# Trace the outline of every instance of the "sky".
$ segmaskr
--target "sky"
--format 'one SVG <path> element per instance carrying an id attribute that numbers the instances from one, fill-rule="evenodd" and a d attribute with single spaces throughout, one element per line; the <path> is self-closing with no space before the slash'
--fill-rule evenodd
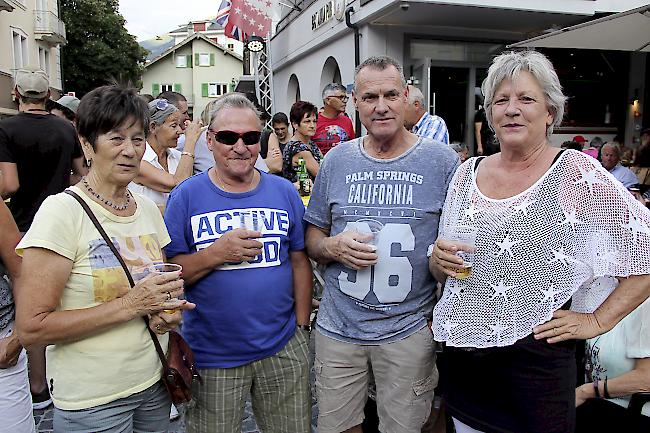
<path id="1" fill-rule="evenodd" d="M 215 17 L 219 8 L 220 0 L 120 0 L 119 10 L 126 21 L 125 26 L 131 35 L 135 35 L 138 41 L 149 39 L 186 24 L 191 20 L 195 20 Z"/>

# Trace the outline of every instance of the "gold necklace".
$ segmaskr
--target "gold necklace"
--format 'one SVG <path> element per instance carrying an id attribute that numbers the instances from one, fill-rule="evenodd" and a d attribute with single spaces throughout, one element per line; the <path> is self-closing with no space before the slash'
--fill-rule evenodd
<path id="1" fill-rule="evenodd" d="M 226 182 L 223 180 L 219 173 L 219 172 L 215 166 L 215 173 L 218 180 L 221 185 L 219 185 L 224 191 L 229 192 L 234 192 L 229 190 L 228 191 Z M 253 182 L 255 178 L 255 170 L 253 170 L 253 173 L 249 182 L 247 186 L 246 185 L 247 190 L 242 192 L 244 192 L 251 191 L 251 187 Z"/>

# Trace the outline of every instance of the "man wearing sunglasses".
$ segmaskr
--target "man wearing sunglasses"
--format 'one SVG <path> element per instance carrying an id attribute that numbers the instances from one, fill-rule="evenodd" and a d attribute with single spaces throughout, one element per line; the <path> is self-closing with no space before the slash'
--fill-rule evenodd
<path id="1" fill-rule="evenodd" d="M 345 111 L 348 99 L 345 87 L 338 83 L 330 83 L 324 87 L 322 92 L 323 108 L 318 115 L 315 135 L 312 139 L 317 145 L 324 156 L 331 148 L 342 142 L 354 139 L 355 135 L 351 120 L 345 115 Z"/>
<path id="2" fill-rule="evenodd" d="M 165 251 L 169 260 L 182 266 L 186 298 L 199 303 L 195 314 L 184 315 L 183 333 L 194 352 L 196 362 L 204 381 L 195 394 L 196 405 L 188 409 L 186 421 L 188 433 L 241 431 L 244 398 L 251 392 L 256 420 L 266 433 L 309 433 L 311 428 L 308 349 L 312 288 L 311 266 L 304 249 L 303 217 L 304 207 L 293 185 L 285 179 L 261 172 L 253 168 L 260 149 L 261 123 L 254 105 L 243 94 L 233 93 L 224 96 L 214 104 L 208 131 L 208 144 L 216 164 L 206 172 L 191 177 L 174 189 L 169 198 L 165 218 L 171 240 Z"/>

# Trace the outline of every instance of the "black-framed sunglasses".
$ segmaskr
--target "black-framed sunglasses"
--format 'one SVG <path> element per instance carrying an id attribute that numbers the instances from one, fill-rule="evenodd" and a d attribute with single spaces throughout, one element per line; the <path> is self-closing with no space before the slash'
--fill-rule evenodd
<path id="1" fill-rule="evenodd" d="M 241 138 L 244 144 L 248 146 L 251 146 L 259 143 L 261 135 L 261 131 L 250 131 L 242 133 L 241 134 L 233 131 L 227 130 L 216 131 L 210 130 L 214 135 L 215 139 L 219 142 L 230 146 L 235 145 L 240 138 Z"/>

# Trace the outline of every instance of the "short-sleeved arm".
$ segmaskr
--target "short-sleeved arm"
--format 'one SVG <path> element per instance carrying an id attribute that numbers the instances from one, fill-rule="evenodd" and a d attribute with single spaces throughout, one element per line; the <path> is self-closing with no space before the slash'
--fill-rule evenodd
<path id="1" fill-rule="evenodd" d="M 311 153 L 310 149 L 309 149 L 305 143 L 297 141 L 294 141 L 290 143 L 289 149 L 288 151 L 290 160 L 295 155 L 301 152 L 306 151 Z"/>
<path id="2" fill-rule="evenodd" d="M 345 129 L 348 136 L 348 140 L 352 140 L 352 139 L 356 138 L 353 126 L 351 119 L 346 116 L 343 117 L 346 119 L 345 124 Z"/>
<path id="3" fill-rule="evenodd" d="M 304 239 L 305 227 L 303 220 L 305 212 L 304 205 L 298 193 L 292 185 L 288 184 L 286 185 L 288 200 L 289 198 L 289 204 L 291 208 L 292 218 L 289 234 L 290 246 L 290 251 L 296 251 L 303 250 L 305 247 Z"/>
<path id="4" fill-rule="evenodd" d="M 37 212 L 29 229 L 16 248 L 17 255 L 22 256 L 25 249 L 32 247 L 37 247 L 50 250 L 62 256 L 74 261 L 77 253 L 78 243 L 78 236 L 83 209 L 73 198 L 63 193 L 46 198 Z"/>
<path id="5" fill-rule="evenodd" d="M 630 170 L 629 169 L 625 169 L 622 176 L 621 183 L 627 188 L 631 187 L 639 183 L 637 176 Z"/>
<path id="6" fill-rule="evenodd" d="M 590 266 L 594 277 L 607 276 L 623 277 L 648 274 L 650 270 L 650 212 L 627 191 L 624 186 L 594 160 L 585 156 L 576 156 L 577 152 L 571 152 L 566 169 L 564 184 L 560 191 L 559 198 L 565 221 L 576 229 L 576 258 Z"/>
<path id="7" fill-rule="evenodd" d="M 172 258 L 180 254 L 191 254 L 191 249 L 190 234 L 188 210 L 183 194 L 178 188 L 173 190 L 170 194 L 165 211 L 164 221 L 171 240 L 164 250 L 167 258 Z"/>
<path id="8" fill-rule="evenodd" d="M 629 358 L 639 359 L 646 358 L 650 358 L 650 298 L 642 304 L 623 321 L 624 330 L 626 338 L 626 353 Z"/>
<path id="9" fill-rule="evenodd" d="M 12 151 L 10 139 L 6 131 L 0 126 L 0 162 L 6 162 L 15 163 L 15 158 Z"/>
<path id="10" fill-rule="evenodd" d="M 335 156 L 336 152 L 332 151 L 324 158 L 322 162 L 314 183 L 313 189 L 305 216 L 305 221 L 318 227 L 329 230 L 331 226 L 331 212 L 328 200 L 328 193 L 330 169 L 332 164 L 332 160 Z"/>

